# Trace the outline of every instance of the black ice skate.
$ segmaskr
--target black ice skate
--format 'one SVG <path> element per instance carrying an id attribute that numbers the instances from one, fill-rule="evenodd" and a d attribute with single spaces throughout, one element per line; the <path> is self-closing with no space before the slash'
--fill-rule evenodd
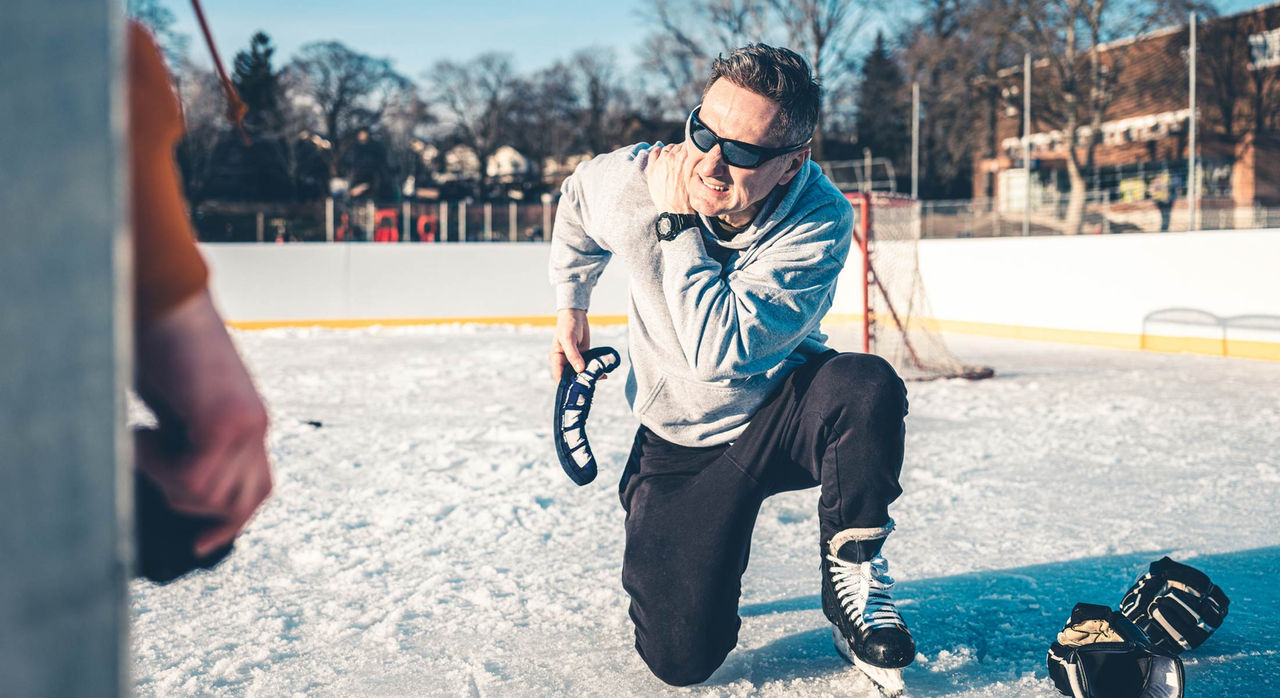
<path id="1" fill-rule="evenodd" d="M 883 543 L 893 526 L 892 522 L 881 528 L 847 529 L 836 534 L 823 546 L 822 577 L 822 599 L 824 612 L 833 625 L 833 638 L 837 651 L 848 661 L 861 670 L 888 695 L 896 695 L 903 690 L 902 669 L 913 661 L 915 654 L 914 641 L 889 593 L 894 583 L 888 572 L 888 562 L 879 554 Z"/>

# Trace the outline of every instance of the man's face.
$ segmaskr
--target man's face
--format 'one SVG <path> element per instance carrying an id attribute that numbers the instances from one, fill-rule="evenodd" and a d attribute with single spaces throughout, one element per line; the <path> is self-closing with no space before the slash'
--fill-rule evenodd
<path id="1" fill-rule="evenodd" d="M 694 162 L 691 178 L 687 185 L 690 203 L 693 209 L 704 215 L 720 218 L 736 225 L 745 224 L 755 212 L 755 205 L 766 197 L 777 185 L 789 183 L 806 160 L 807 148 L 773 158 L 754 169 L 745 169 L 729 165 L 724 161 L 719 143 L 705 154 L 690 142 L 684 145 Z M 724 79 L 718 79 L 707 92 L 698 117 L 721 139 L 734 140 L 767 147 L 784 147 L 792 144 L 779 142 L 770 136 L 770 130 L 780 108 L 776 102 Z"/>

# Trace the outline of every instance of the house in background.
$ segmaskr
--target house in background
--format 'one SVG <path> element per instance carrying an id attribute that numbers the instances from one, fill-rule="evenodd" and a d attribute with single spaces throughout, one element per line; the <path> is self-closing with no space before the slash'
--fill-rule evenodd
<path id="1" fill-rule="evenodd" d="M 1251 226 L 1258 207 L 1280 206 L 1280 3 L 1229 16 L 1201 21 L 1197 28 L 1197 154 L 1202 216 L 1197 227 Z M 1167 230 L 1171 211 L 1186 211 L 1191 109 L 1188 65 L 1189 27 L 1181 26 L 1103 45 L 1102 62 L 1110 78 L 1103 98 L 1107 103 L 1091 168 L 1084 172 L 1091 208 L 1106 205 L 1112 219 L 1159 220 Z M 1022 211 L 1029 185 L 1032 210 L 1060 199 L 1067 190 L 1067 135 L 1055 125 L 1053 103 L 1046 98 L 1059 88 L 1047 60 L 1033 62 L 1029 178 L 1023 162 L 1022 66 L 1003 70 L 1005 102 L 996 123 L 996 157 L 975 157 L 974 192 L 994 196 L 999 211 Z M 1076 145 L 1079 150 L 1092 134 L 1086 106 Z"/>

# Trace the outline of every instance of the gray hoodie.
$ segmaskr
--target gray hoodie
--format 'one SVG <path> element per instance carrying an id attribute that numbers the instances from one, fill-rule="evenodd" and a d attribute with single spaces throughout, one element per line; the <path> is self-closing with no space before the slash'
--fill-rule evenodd
<path id="1" fill-rule="evenodd" d="M 789 185 L 774 190 L 751 225 L 728 242 L 717 239 L 705 217 L 699 232 L 685 231 L 672 241 L 658 241 L 653 228 L 659 212 L 651 200 L 645 175 L 650 144 L 637 144 L 585 161 L 564 183 L 552 237 L 550 271 L 558 308 L 588 309 L 591 290 L 610 259 L 616 255 L 627 269 L 629 288 L 629 353 L 631 364 L 625 393 L 634 413 L 642 423 L 667 441 L 688 446 L 710 446 L 733 441 L 746 427 L 752 415 L 792 369 L 827 348 L 818 324 L 832 304 L 836 281 L 848 255 L 852 238 L 853 208 L 814 163 L 807 161 Z"/>

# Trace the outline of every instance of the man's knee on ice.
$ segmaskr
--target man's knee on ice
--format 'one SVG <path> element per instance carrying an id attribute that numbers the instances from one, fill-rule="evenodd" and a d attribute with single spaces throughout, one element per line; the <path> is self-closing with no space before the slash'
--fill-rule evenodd
<path id="1" fill-rule="evenodd" d="M 707 680 L 723 662 L 729 650 L 710 652 L 685 651 L 679 648 L 644 647 L 637 639 L 637 651 L 655 676 L 667 684 L 678 687 L 698 684 Z"/>
<path id="2" fill-rule="evenodd" d="M 867 354 L 843 353 L 828 360 L 818 371 L 813 382 L 813 386 L 823 391 L 832 400 L 845 401 L 851 407 L 869 410 L 901 407 L 905 414 L 906 394 L 905 385 L 891 365 L 881 357 Z"/>

